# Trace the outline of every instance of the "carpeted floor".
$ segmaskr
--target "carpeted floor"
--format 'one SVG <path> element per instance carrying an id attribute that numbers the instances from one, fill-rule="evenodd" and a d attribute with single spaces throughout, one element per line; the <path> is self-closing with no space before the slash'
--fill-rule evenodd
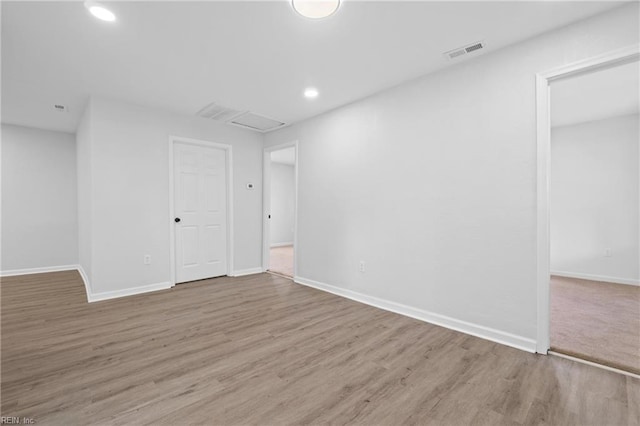
<path id="1" fill-rule="evenodd" d="M 551 280 L 551 350 L 635 373 L 640 375 L 640 287 L 636 286 L 600 282 L 553 276 Z"/>
<path id="2" fill-rule="evenodd" d="M 293 257 L 293 245 L 288 245 L 290 246 L 274 247 L 270 248 L 270 258 L 269 271 L 290 277 L 294 276 L 293 266 L 294 262 Z"/>

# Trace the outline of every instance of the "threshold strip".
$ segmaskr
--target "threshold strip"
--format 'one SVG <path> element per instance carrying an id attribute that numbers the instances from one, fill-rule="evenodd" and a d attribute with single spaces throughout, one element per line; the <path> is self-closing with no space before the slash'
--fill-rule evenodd
<path id="1" fill-rule="evenodd" d="M 623 375 L 635 378 L 640 379 L 640 375 L 627 371 L 594 362 L 561 353 L 549 350 L 547 353 L 551 355 L 570 360 L 580 363 L 592 366 L 609 371 L 615 372 Z"/>
<path id="2" fill-rule="evenodd" d="M 275 271 L 267 270 L 266 272 L 270 274 L 278 276 L 283 278 L 288 279 L 293 281 L 294 280 L 293 277 L 276 272 Z"/>

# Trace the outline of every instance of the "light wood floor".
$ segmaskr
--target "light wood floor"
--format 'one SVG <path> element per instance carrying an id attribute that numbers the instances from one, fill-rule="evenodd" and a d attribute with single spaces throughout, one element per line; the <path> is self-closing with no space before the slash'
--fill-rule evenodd
<path id="1" fill-rule="evenodd" d="M 292 281 L 265 273 L 241 278 L 223 278 L 178 286 L 174 289 L 87 305 L 82 283 L 76 272 L 60 272 L 2 279 L 2 416 L 29 416 L 40 424 L 216 424 L 220 425 L 341 424 L 383 425 L 418 424 L 513 424 L 637 425 L 639 421 L 640 380 L 555 357 L 531 354 L 381 310 L 292 283 Z"/>
<path id="2" fill-rule="evenodd" d="M 552 276 L 550 285 L 551 315 L 551 348 L 556 351 L 634 373 L 640 375 L 640 287 L 636 286 L 601 282 Z"/>
<path id="3" fill-rule="evenodd" d="M 290 277 L 294 277 L 294 255 L 293 244 L 288 246 L 274 247 L 270 248 L 270 252 L 269 271 Z"/>

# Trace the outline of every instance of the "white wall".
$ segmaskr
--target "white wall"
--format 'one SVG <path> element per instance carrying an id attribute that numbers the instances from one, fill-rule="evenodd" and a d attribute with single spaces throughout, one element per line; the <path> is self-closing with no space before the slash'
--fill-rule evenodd
<path id="1" fill-rule="evenodd" d="M 265 136 L 267 146 L 299 140 L 298 281 L 313 283 L 402 311 L 531 350 L 536 346 L 536 150 L 535 73 L 638 42 L 638 4 L 631 4 L 596 17 L 460 64 Z M 366 261 L 366 273 L 357 269 L 360 260 Z"/>
<path id="2" fill-rule="evenodd" d="M 75 138 L 73 134 L 2 124 L 2 263 L 1 268 L 2 272 L 38 268 L 47 268 L 74 265 L 78 264 Z"/>
<path id="3" fill-rule="evenodd" d="M 607 281 L 626 283 L 638 283 L 640 276 L 639 228 L 640 212 L 639 208 L 640 198 L 639 170 L 640 152 L 639 115 L 629 115 L 620 117 L 552 129 L 551 140 L 550 209 L 551 253 L 551 270 L 558 274 Z M 605 248 L 611 248 L 611 257 L 605 257 Z"/>
<path id="4" fill-rule="evenodd" d="M 92 292 L 90 278 L 92 274 L 92 220 L 93 216 L 92 211 L 93 206 L 92 201 L 92 160 L 91 142 L 92 106 L 90 101 L 86 106 L 76 132 L 76 157 L 77 177 L 78 229 L 78 238 L 79 260 L 80 270 L 83 275 L 87 292 Z"/>
<path id="5" fill-rule="evenodd" d="M 295 196 L 295 177 L 294 166 L 272 162 L 270 174 L 271 178 L 271 190 L 270 211 L 271 215 L 270 226 L 270 241 L 271 245 L 282 245 L 286 243 L 293 244 L 294 232 Z"/>
<path id="6" fill-rule="evenodd" d="M 92 252 L 90 280 L 93 293 L 100 294 L 115 292 L 121 294 L 145 287 L 162 286 L 171 281 L 170 243 L 169 226 L 173 223 L 169 213 L 169 135 L 180 136 L 233 145 L 235 271 L 261 267 L 261 209 L 262 135 L 197 117 L 183 116 L 167 112 L 100 98 L 90 100 L 89 153 L 91 168 L 84 171 L 82 178 L 90 179 L 90 207 L 85 212 L 89 226 Z M 143 256 L 149 254 L 152 259 L 151 265 L 143 265 Z M 255 183 L 255 190 L 250 191 L 245 188 L 247 182 Z"/>

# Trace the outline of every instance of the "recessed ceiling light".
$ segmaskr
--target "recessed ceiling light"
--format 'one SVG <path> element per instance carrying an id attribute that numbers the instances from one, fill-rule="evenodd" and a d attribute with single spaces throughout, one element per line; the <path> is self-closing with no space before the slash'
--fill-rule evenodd
<path id="1" fill-rule="evenodd" d="M 318 90 L 312 87 L 308 87 L 310 88 L 306 88 L 304 92 L 304 96 L 307 98 L 312 99 L 317 97 L 319 93 Z"/>
<path id="2" fill-rule="evenodd" d="M 325 18 L 335 13 L 338 9 L 340 5 L 340 0 L 292 0 L 292 5 L 295 11 L 305 17 L 313 19 L 320 19 Z"/>
<path id="3" fill-rule="evenodd" d="M 89 11 L 92 15 L 101 20 L 109 22 L 112 22 L 116 20 L 115 14 L 102 5 L 98 3 L 91 1 L 85 1 L 84 5 Z"/>

